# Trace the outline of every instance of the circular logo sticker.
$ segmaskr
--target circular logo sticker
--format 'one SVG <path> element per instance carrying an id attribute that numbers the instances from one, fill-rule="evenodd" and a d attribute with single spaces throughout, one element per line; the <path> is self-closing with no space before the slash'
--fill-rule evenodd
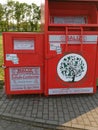
<path id="1" fill-rule="evenodd" d="M 66 82 L 75 82 L 79 81 L 86 75 L 87 69 L 87 64 L 85 60 L 81 55 L 73 53 L 71 53 L 66 55 L 62 58 L 61 58 L 57 66 L 57 71 L 58 75 L 60 78 L 61 79 Z"/>

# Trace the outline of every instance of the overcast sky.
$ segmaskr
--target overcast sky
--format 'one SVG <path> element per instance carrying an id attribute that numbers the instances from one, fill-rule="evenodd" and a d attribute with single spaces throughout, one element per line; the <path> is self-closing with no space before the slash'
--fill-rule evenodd
<path id="1" fill-rule="evenodd" d="M 41 0 L 13 0 L 15 1 L 19 1 L 20 3 L 25 2 L 29 4 L 34 3 L 35 3 L 39 6 L 40 6 Z M 7 0 L 0 0 L 0 3 L 4 4 L 7 3 Z"/>

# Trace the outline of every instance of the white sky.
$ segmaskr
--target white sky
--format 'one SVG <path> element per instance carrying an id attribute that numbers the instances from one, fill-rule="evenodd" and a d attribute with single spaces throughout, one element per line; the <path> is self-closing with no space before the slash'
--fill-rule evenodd
<path id="1" fill-rule="evenodd" d="M 20 3 L 25 2 L 29 4 L 34 3 L 38 5 L 39 6 L 40 6 L 41 0 L 13 0 L 15 1 L 19 1 Z M 5 4 L 7 3 L 7 0 L 0 0 L 0 3 Z"/>

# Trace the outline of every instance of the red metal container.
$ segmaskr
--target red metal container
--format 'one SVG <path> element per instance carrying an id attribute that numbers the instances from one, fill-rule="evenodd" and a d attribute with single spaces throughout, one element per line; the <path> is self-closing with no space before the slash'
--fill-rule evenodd
<path id="1" fill-rule="evenodd" d="M 98 33 L 97 2 L 93 1 L 82 1 L 71 0 L 66 2 L 62 0 L 63 1 L 57 0 L 58 1 L 52 0 L 46 0 L 45 3 L 45 56 L 45 95 L 49 95 L 70 94 L 91 93 L 96 93 L 96 67 L 97 59 L 96 61 L 97 49 L 97 37 Z"/>
<path id="2" fill-rule="evenodd" d="M 44 63 L 43 46 L 43 33 L 7 33 L 3 33 L 4 47 L 4 57 L 5 75 L 5 87 L 6 93 L 7 95 L 12 94 L 38 94 L 43 93 L 44 86 L 43 79 L 43 67 Z"/>

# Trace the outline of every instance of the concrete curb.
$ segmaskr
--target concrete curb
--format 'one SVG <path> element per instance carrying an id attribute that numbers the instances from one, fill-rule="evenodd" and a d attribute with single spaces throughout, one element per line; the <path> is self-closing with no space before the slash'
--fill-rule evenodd
<path id="1" fill-rule="evenodd" d="M 51 121 L 40 119 L 29 118 L 28 116 L 28 118 L 23 116 L 14 115 L 6 113 L 0 113 L 0 118 L 4 120 L 8 120 L 8 121 L 20 123 L 24 124 L 25 123 L 27 125 L 37 127 L 43 128 L 51 130 L 84 130 L 79 128 L 74 128 L 61 125 L 57 125 L 56 122 L 52 121 Z"/>

